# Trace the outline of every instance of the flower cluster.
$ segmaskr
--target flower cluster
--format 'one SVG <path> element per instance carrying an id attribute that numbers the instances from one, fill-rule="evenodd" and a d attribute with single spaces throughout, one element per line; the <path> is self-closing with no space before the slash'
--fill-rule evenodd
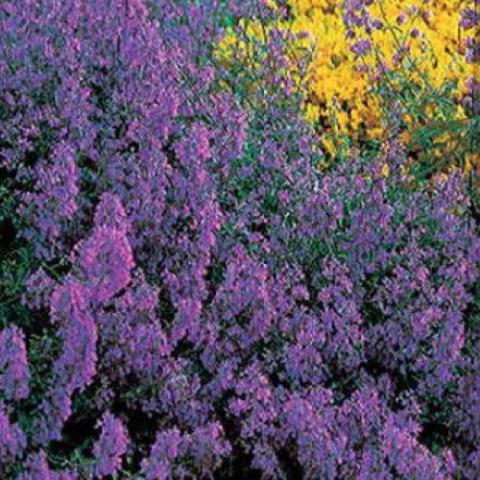
<path id="1" fill-rule="evenodd" d="M 28 397 L 29 393 L 29 376 L 26 347 L 23 333 L 17 327 L 13 326 L 5 329 L 0 332 L 0 383 L 2 394 L 7 400 L 19 400 Z"/>
<path id="2" fill-rule="evenodd" d="M 405 95 L 397 76 L 413 84 L 417 103 L 420 97 L 429 97 L 433 89 L 439 89 L 450 82 L 454 83 L 458 92 L 462 92 L 464 81 L 470 76 L 468 63 L 461 51 L 466 47 L 472 57 L 474 49 L 471 38 L 463 45 L 459 32 L 462 25 L 471 29 L 476 18 L 473 7 L 466 8 L 461 15 L 464 2 L 453 0 L 430 1 L 380 0 L 290 0 L 293 16 L 286 25 L 295 32 L 305 31 L 308 35 L 303 41 L 293 44 L 301 47 L 306 44 L 314 48 L 315 54 L 310 69 L 310 91 L 306 114 L 311 121 L 318 122 L 333 133 L 325 136 L 325 146 L 332 154 L 335 149 L 337 136 L 345 134 L 362 141 L 381 138 L 388 132 L 383 120 L 383 105 L 376 86 L 383 77 L 384 72 L 390 72 L 387 88 L 396 90 L 399 98 Z M 443 120 L 434 103 L 429 102 L 424 113 L 429 121 Z M 419 120 L 409 111 L 408 122 L 410 133 L 419 127 Z M 455 119 L 463 122 L 468 113 L 458 104 Z"/>
<path id="3" fill-rule="evenodd" d="M 95 456 L 94 476 L 102 478 L 113 474 L 119 470 L 121 466 L 122 457 L 126 452 L 128 443 L 128 439 L 125 428 L 120 420 L 116 419 L 112 414 L 106 412 L 103 416 L 100 424 L 102 428 L 101 435 L 99 439 L 93 447 L 93 452 Z"/>

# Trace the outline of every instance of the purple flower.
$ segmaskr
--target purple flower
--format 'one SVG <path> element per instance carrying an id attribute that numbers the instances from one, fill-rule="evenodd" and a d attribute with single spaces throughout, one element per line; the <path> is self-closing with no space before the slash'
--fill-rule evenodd
<path id="1" fill-rule="evenodd" d="M 3 404 L 0 402 L 0 465 L 5 465 L 13 461 L 17 457 L 21 456 L 26 445 L 26 439 L 24 434 L 18 425 L 10 423 L 8 412 Z"/>
<path id="2" fill-rule="evenodd" d="M 127 238 L 124 232 L 104 226 L 99 226 L 94 231 L 90 238 L 79 246 L 79 261 L 85 281 L 91 290 L 93 299 L 97 302 L 103 303 L 109 300 L 116 294 L 129 284 L 131 277 L 130 272 L 134 265 L 133 255 Z"/>
<path id="3" fill-rule="evenodd" d="M 357 56 L 361 56 L 367 53 L 371 48 L 371 42 L 367 39 L 361 39 L 351 45 L 350 50 Z"/>
<path id="4" fill-rule="evenodd" d="M 52 293 L 51 302 L 52 321 L 59 325 L 60 336 L 63 341 L 62 352 L 53 364 L 54 382 L 50 387 L 42 403 L 42 416 L 38 421 L 36 439 L 40 444 L 48 443 L 49 439 L 61 439 L 61 432 L 64 422 L 71 416 L 71 398 L 74 392 L 78 390 L 82 391 L 91 383 L 96 372 L 97 352 L 96 353 L 97 328 L 90 310 L 90 293 L 89 289 L 75 281 L 70 279 Z"/>
<path id="5" fill-rule="evenodd" d="M 478 9 L 472 8 L 465 8 L 461 13 L 460 27 L 466 30 L 472 29 L 480 23 L 480 13 Z"/>
<path id="6" fill-rule="evenodd" d="M 27 355 L 24 333 L 18 328 L 13 326 L 0 331 L 0 388 L 7 399 L 14 400 L 18 400 L 27 398 L 29 394 L 29 373 Z"/>
<path id="7" fill-rule="evenodd" d="M 174 429 L 158 433 L 149 458 L 142 461 L 142 472 L 145 476 L 146 480 L 166 480 L 172 476 L 173 470 L 173 463 L 178 456 L 182 454 L 182 445 L 183 439 L 178 429 Z"/>
<path id="8" fill-rule="evenodd" d="M 74 471 L 63 471 L 57 472 L 50 469 L 45 452 L 41 449 L 38 453 L 30 454 L 25 463 L 26 470 L 18 478 L 18 480 L 76 480 L 79 478 Z"/>
<path id="9" fill-rule="evenodd" d="M 103 416 L 99 424 L 102 428 L 100 437 L 93 447 L 93 451 L 95 458 L 95 462 L 93 470 L 95 476 L 101 478 L 114 474 L 121 468 L 122 456 L 126 453 L 128 444 L 128 438 L 126 430 L 121 421 L 116 418 L 111 414 L 107 412 Z"/>

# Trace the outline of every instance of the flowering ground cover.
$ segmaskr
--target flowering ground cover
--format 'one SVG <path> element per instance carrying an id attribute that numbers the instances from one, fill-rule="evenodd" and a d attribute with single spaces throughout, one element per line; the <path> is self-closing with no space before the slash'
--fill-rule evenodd
<path id="1" fill-rule="evenodd" d="M 478 161 L 480 133 L 479 2 L 350 0 L 341 1 L 187 0 L 0 0 L 0 479 L 25 480 L 136 479 L 477 480 L 480 476 L 480 228 Z"/>

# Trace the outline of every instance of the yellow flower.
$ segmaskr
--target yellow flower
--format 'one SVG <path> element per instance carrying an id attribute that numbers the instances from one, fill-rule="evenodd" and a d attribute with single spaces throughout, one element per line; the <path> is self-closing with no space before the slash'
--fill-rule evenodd
<path id="1" fill-rule="evenodd" d="M 480 164 L 480 154 L 478 153 L 473 153 L 466 155 L 465 162 L 465 173 L 468 173 L 473 170 L 478 168 Z"/>
<path id="2" fill-rule="evenodd" d="M 343 147 L 345 135 L 356 141 L 386 138 L 385 111 L 373 78 L 380 58 L 394 72 L 398 72 L 419 87 L 414 94 L 417 98 L 409 100 L 412 104 L 421 105 L 421 123 L 416 113 L 405 118 L 407 128 L 401 133 L 401 141 L 408 145 L 416 138 L 415 133 L 426 124 L 432 124 L 439 119 L 439 109 L 435 102 L 427 101 L 431 96 L 429 85 L 439 89 L 448 80 L 455 81 L 457 86 L 454 96 L 458 101 L 464 93 L 464 81 L 473 73 L 472 66 L 467 65 L 460 50 L 461 40 L 458 28 L 462 0 L 437 0 L 431 3 L 420 0 L 377 0 L 368 7 L 372 16 L 382 21 L 384 28 L 374 30 L 370 35 L 374 49 L 359 59 L 351 52 L 351 40 L 347 40 L 347 32 L 343 17 L 343 0 L 288 0 L 293 14 L 289 20 L 278 20 L 275 25 L 262 25 L 252 20 L 241 22 L 248 38 L 262 38 L 272 27 L 289 30 L 294 34 L 308 33 L 291 45 L 292 51 L 301 52 L 307 49 L 314 52 L 307 78 L 309 91 L 304 108 L 304 117 L 325 133 L 324 149 L 334 157 L 336 148 Z M 237 37 L 232 28 L 217 48 L 216 57 L 222 61 L 230 63 L 239 59 L 248 62 L 259 56 L 252 55 L 253 43 Z M 441 145 L 441 140 L 447 141 L 432 153 L 432 158 L 441 155 L 444 147 L 455 149 L 455 143 L 450 139 L 439 136 L 435 140 Z M 400 44 L 408 45 L 410 51 L 403 62 L 395 63 L 393 58 Z M 389 90 L 401 89 L 400 81 L 389 75 Z M 455 120 L 463 120 L 467 117 L 459 101 Z M 293 63 L 290 75 L 295 81 L 300 77 Z M 356 38 L 364 38 L 366 34 L 359 29 Z M 276 1 L 268 0 L 268 4 L 274 7 Z M 253 84 L 248 87 L 252 92 L 257 87 Z M 418 144 L 410 145 L 415 153 Z"/>
<path id="3" fill-rule="evenodd" d="M 318 105 L 315 105 L 311 103 L 308 103 L 305 108 L 305 116 L 306 120 L 313 123 L 317 121 L 319 117 L 319 111 L 320 109 Z"/>
<path id="4" fill-rule="evenodd" d="M 321 107 L 315 119 L 319 118 L 326 127 L 332 126 L 332 105 L 336 105 L 333 112 L 341 132 L 355 136 L 360 126 L 364 123 L 368 135 L 375 138 L 381 136 L 382 128 L 381 121 L 382 117 L 369 74 L 358 72 L 358 61 L 350 50 L 351 45 L 346 38 L 346 30 L 342 17 L 342 0 L 290 0 L 294 16 L 292 31 L 307 31 L 312 38 L 311 42 L 315 50 L 314 60 L 311 66 L 310 85 L 312 101 Z M 425 87 L 425 78 L 437 89 L 448 79 L 458 80 L 459 88 L 470 73 L 463 57 L 459 52 L 458 24 L 461 0 L 442 0 L 426 3 L 422 0 L 378 0 L 369 7 L 371 14 L 384 22 L 386 28 L 374 31 L 371 38 L 377 49 L 361 60 L 365 67 L 373 69 L 377 62 L 377 55 L 388 63 L 392 68 L 404 68 L 393 64 L 392 59 L 400 42 L 410 45 L 410 53 L 406 62 L 409 67 L 404 73 L 412 80 Z M 425 111 L 427 115 L 435 115 L 435 109 L 431 107 Z M 405 18 L 403 23 L 397 21 L 401 13 Z"/>
<path id="5" fill-rule="evenodd" d="M 388 164 L 385 163 L 382 168 L 381 173 L 381 175 L 385 178 L 389 176 L 390 172 L 390 170 Z"/>

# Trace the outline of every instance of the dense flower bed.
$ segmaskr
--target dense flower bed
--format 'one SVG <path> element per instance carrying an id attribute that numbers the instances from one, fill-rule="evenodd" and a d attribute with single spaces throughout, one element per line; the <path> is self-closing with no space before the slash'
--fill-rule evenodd
<path id="1" fill-rule="evenodd" d="M 0 3 L 0 228 L 0 477 L 19 480 L 240 478 L 289 479 L 477 479 L 480 474 L 480 356 L 480 240 L 477 210 L 469 195 L 471 186 L 456 169 L 420 183 L 410 170 L 407 149 L 402 141 L 403 109 L 394 98 L 383 120 L 392 134 L 374 150 L 359 150 L 326 165 L 319 135 L 304 116 L 305 92 L 300 81 L 308 71 L 308 57 L 291 51 L 298 38 L 281 28 L 291 14 L 283 2 L 199 0 L 14 0 Z M 222 41 L 232 44 L 232 28 L 240 56 L 218 55 Z M 476 10 L 465 12 L 464 28 L 479 22 Z M 477 109 L 473 93 L 467 108 Z M 474 35 L 467 48 L 478 49 Z"/>

